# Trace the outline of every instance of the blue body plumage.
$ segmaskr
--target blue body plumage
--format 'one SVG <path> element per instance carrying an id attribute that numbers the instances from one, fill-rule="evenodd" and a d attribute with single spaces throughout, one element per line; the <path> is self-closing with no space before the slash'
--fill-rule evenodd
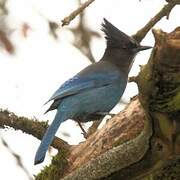
<path id="1" fill-rule="evenodd" d="M 49 146 L 53 140 L 55 134 L 61 123 L 68 119 L 74 119 L 75 121 L 84 122 L 95 120 L 104 116 L 99 113 L 108 112 L 117 104 L 121 97 L 125 89 L 127 82 L 128 74 L 132 63 L 135 56 L 138 51 L 148 49 L 148 46 L 141 46 L 132 38 L 128 36 L 119 30 L 110 23 L 104 18 L 103 31 L 105 32 L 107 41 L 107 47 L 105 51 L 104 55 L 100 61 L 91 65 L 87 67 L 72 78 L 64 83 L 51 97 L 48 102 L 53 100 L 54 101 L 50 107 L 47 112 L 51 110 L 58 109 L 54 119 L 52 123 L 46 132 L 37 151 L 35 158 L 35 164 L 41 163 L 44 159 Z"/>

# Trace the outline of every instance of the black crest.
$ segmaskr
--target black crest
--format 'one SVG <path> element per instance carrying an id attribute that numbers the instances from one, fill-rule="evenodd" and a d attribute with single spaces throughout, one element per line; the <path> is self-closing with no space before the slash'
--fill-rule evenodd
<path id="1" fill-rule="evenodd" d="M 126 50 L 126 48 L 130 49 L 128 48 L 133 48 L 137 46 L 137 42 L 131 37 L 125 34 L 125 33 L 121 31 L 117 28 L 104 18 L 103 21 L 102 26 L 102 30 L 105 34 L 105 37 L 107 41 L 107 46 L 111 47 L 120 48 L 125 48 Z"/>

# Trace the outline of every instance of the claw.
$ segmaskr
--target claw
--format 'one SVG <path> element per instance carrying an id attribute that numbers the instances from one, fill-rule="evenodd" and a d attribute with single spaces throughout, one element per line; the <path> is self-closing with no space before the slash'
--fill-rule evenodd
<path id="1" fill-rule="evenodd" d="M 82 133 L 85 139 L 86 137 L 87 139 L 87 133 L 84 129 L 80 122 L 78 120 L 78 124 L 82 131 Z"/>

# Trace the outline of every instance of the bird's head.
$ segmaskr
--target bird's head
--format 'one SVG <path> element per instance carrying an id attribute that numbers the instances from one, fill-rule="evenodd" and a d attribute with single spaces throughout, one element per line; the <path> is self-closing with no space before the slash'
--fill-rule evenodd
<path id="1" fill-rule="evenodd" d="M 107 41 L 107 48 L 113 48 L 122 50 L 131 52 L 135 54 L 140 51 L 145 50 L 151 48 L 150 46 L 143 46 L 138 43 L 135 39 L 127 35 L 121 31 L 104 18 L 104 20 L 102 24 L 102 30 L 105 34 L 105 37 Z"/>

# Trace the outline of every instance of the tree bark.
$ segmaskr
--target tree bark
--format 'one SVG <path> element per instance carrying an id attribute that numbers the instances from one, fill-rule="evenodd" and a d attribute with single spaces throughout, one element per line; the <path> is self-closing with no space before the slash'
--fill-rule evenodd
<path id="1" fill-rule="evenodd" d="M 102 129 L 98 130 L 84 142 L 78 146 L 72 149 L 70 154 L 69 159 L 71 165 L 68 170 L 68 173 L 72 173 L 63 179 L 99 179 L 107 176 L 114 172 L 127 166 L 141 159 L 146 152 L 149 146 L 149 139 L 151 135 L 151 127 L 149 121 L 145 119 L 145 115 L 137 97 L 128 105 L 126 109 L 110 120 L 107 123 Z"/>

